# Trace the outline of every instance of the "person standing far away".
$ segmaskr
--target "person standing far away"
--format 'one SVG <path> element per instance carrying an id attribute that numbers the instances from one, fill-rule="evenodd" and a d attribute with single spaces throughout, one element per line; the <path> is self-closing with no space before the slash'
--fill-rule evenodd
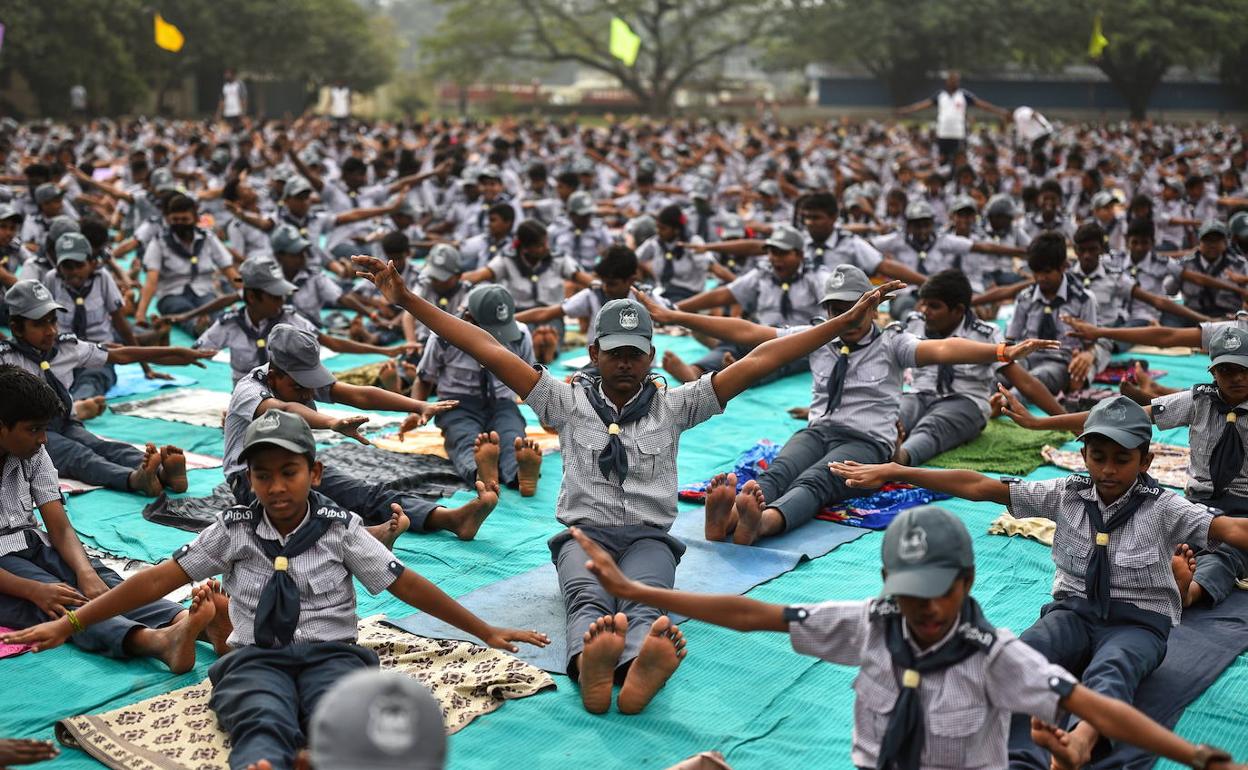
<path id="1" fill-rule="evenodd" d="M 247 92 L 246 85 L 237 76 L 234 68 L 226 68 L 224 75 L 224 80 L 217 110 L 218 117 L 223 118 L 229 123 L 233 132 L 238 130 L 247 111 Z"/>
<path id="2" fill-rule="evenodd" d="M 971 91 L 960 88 L 960 74 L 956 71 L 950 71 L 946 74 L 944 86 L 932 96 L 896 110 L 899 116 L 918 112 L 931 107 L 937 108 L 936 132 L 941 165 L 948 165 L 964 147 L 967 133 L 966 117 L 968 108 L 975 106 L 992 113 L 1005 120 L 1013 119 L 1011 114 L 1006 110 L 977 97 Z"/>

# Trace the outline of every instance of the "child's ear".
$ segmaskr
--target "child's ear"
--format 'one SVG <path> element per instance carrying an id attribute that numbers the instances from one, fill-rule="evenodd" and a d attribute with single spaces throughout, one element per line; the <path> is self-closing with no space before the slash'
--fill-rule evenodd
<path id="1" fill-rule="evenodd" d="M 1155 456 L 1151 451 L 1142 452 L 1140 463 L 1139 473 L 1147 473 Z"/>
<path id="2" fill-rule="evenodd" d="M 318 459 L 312 463 L 310 470 L 311 485 L 315 488 L 319 486 L 321 482 L 323 469 L 323 464 Z"/>
<path id="3" fill-rule="evenodd" d="M 597 343 L 591 343 L 588 347 L 589 356 L 593 365 L 597 366 L 598 362 L 600 349 Z"/>

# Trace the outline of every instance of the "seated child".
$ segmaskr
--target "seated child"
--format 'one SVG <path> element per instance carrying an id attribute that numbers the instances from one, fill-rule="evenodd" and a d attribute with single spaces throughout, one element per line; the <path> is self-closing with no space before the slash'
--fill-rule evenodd
<path id="1" fill-rule="evenodd" d="M 1227 753 L 1182 741 L 1133 707 L 1077 683 L 1075 678 L 1004 628 L 993 626 L 970 593 L 976 573 L 971 536 L 961 521 L 940 507 L 922 506 L 901 512 L 886 529 L 881 548 L 883 587 L 882 598 L 789 606 L 764 603 L 744 596 L 699 594 L 652 586 L 627 577 L 608 552 L 575 527 L 572 533 L 588 556 L 586 567 L 612 595 L 739 631 L 770 631 L 789 634 L 795 651 L 841 665 L 857 667 L 851 763 L 860 768 L 1004 768 L 1007 763 L 1006 732 L 1012 713 L 1031 717 L 1031 735 L 1054 755 L 1055 767 L 1081 767 L 1085 758 L 1049 725 L 1067 711 L 1087 721 L 1107 736 L 1188 764 L 1202 759 L 1211 767 L 1228 767 Z M 598 637 L 618 634 L 616 623 L 603 623 L 590 632 Z"/>
<path id="2" fill-rule="evenodd" d="M 496 203 L 487 210 L 485 231 L 465 239 L 461 245 L 462 263 L 465 270 L 477 270 L 487 266 L 493 259 L 513 253 L 513 237 L 512 232 L 515 226 L 516 208 L 509 203 Z"/>
<path id="3" fill-rule="evenodd" d="M 1182 599 L 1171 564 L 1177 546 L 1188 543 L 1200 549 L 1213 541 L 1248 547 L 1248 519 L 1236 519 L 1160 487 L 1146 472 L 1152 460 L 1150 418 L 1144 409 L 1122 395 L 1103 400 L 1086 415 L 1062 415 L 1045 421 L 1073 426 L 1082 421 L 1083 457 L 1090 473 L 1042 481 L 991 478 L 972 471 L 907 468 L 895 464 L 881 465 L 835 462 L 828 467 L 854 489 L 872 489 L 894 480 L 972 500 L 1008 505 L 1015 517 L 1044 517 L 1057 522 L 1052 554 L 1056 569 L 1052 602 L 1043 608 L 1039 620 L 1020 637 L 1055 664 L 1078 674 L 1086 687 L 1105 696 L 1130 703 L 1140 682 L 1162 662 L 1170 629 L 1181 621 Z M 1013 719 L 1010 737 L 1011 766 L 1042 768 L 1050 765 L 1033 741 L 1025 715 Z M 1081 721 L 1069 730 L 1069 747 L 1081 760 L 1069 766 L 1081 767 L 1089 761 L 1103 733 L 1095 722 Z"/>
<path id="4" fill-rule="evenodd" d="M 43 651 L 93 631 L 93 627 L 151 602 L 179 586 L 221 575 L 229 606 L 218 606 L 214 596 L 198 605 L 204 616 L 228 612 L 228 650 L 208 671 L 213 687 L 210 706 L 231 740 L 231 770 L 256 767 L 290 770 L 297 752 L 304 747 L 306 723 L 322 695 L 349 672 L 378 666 L 377 654 L 356 644 L 358 622 L 354 576 L 374 595 L 385 589 L 401 600 L 470 633 L 492 647 L 516 652 L 515 641 L 543 646 L 548 640 L 536 632 L 494 627 L 482 621 L 415 572 L 409 570 L 366 531 L 359 517 L 314 490 L 323 472 L 309 425 L 297 416 L 274 409 L 253 421 L 240 445 L 255 498 L 251 505 L 229 508 L 191 542 L 169 558 L 58 619 L 5 637 Z"/>
<path id="5" fill-rule="evenodd" d="M 470 484 L 479 480 L 488 485 L 502 484 L 519 490 L 523 496 L 535 495 L 542 456 L 535 443 L 526 438 L 526 422 L 517 405 L 515 392 L 465 352 L 432 333 L 420 360 L 413 397 L 420 401 L 426 400 L 435 387 L 440 399 L 453 399 L 458 405 L 436 416 L 435 421 L 443 433 L 446 451 L 461 478 Z M 468 293 L 466 305 L 461 317 L 487 331 L 499 342 L 525 361 L 533 363 L 532 337 L 527 326 L 516 323 L 513 301 L 506 289 L 495 284 L 478 284 Z"/>
<path id="6" fill-rule="evenodd" d="M 632 299 L 611 300 L 601 308 L 589 352 L 602 377 L 579 376 L 571 382 L 560 381 L 506 349 L 488 331 L 439 310 L 407 289 L 393 266 L 359 255 L 352 259 L 391 301 L 401 305 L 441 337 L 478 360 L 532 407 L 542 422 L 570 438 L 561 444 L 564 473 L 555 515 L 561 524 L 581 527 L 587 535 L 617 555 L 631 577 L 670 588 L 684 545 L 668 533 L 676 515 L 676 457 L 681 433 L 719 413 L 726 403 L 768 372 L 816 348 L 873 313 L 884 294 L 901 286 L 895 282 L 865 293 L 849 312 L 825 324 L 755 348 L 750 354 L 719 372 L 677 388 L 658 388 L 650 371 L 653 360 L 652 321 L 645 307 Z M 605 713 L 611 706 L 613 682 L 622 681 L 618 704 L 622 713 L 639 713 L 678 667 L 683 640 L 676 628 L 654 608 L 631 602 L 618 602 L 605 593 L 585 568 L 585 552 L 565 530 L 549 541 L 567 611 L 568 673 L 580 683 L 583 706 L 592 713 Z M 610 623 L 611 633 L 588 633 Z"/>
<path id="7" fill-rule="evenodd" d="M 37 281 L 25 280 L 16 283 L 4 295 L 10 314 L 12 340 L 0 341 L 0 363 L 14 365 L 43 378 L 53 389 L 64 406 L 63 414 L 51 420 L 48 431 L 47 450 L 55 466 L 72 478 L 120 491 L 132 491 L 150 496 L 157 496 L 164 487 L 183 493 L 187 487 L 184 455 L 181 449 L 170 445 L 158 451 L 150 443 L 146 453 L 129 444 L 106 440 L 88 431 L 73 413 L 73 374 L 77 369 L 144 361 L 169 365 L 198 365 L 199 360 L 212 357 L 216 351 L 169 347 L 107 347 L 99 343 L 80 342 L 74 334 L 59 334 L 57 314 L 69 310 L 55 301 L 47 288 Z"/>
<path id="8" fill-rule="evenodd" d="M 671 302 L 679 302 L 701 293 L 705 290 L 708 273 L 725 282 L 732 282 L 737 276 L 718 262 L 713 254 L 695 250 L 689 247 L 703 244 L 704 240 L 696 235 L 690 235 L 685 214 L 679 205 L 672 204 L 662 209 L 656 219 L 657 233 L 637 248 L 637 257 L 642 271 L 653 280 L 665 298 Z"/>
<path id="9" fill-rule="evenodd" d="M 415 282 L 410 281 L 409 276 L 403 275 L 408 286 L 428 301 L 447 312 L 456 313 L 463 304 L 472 285 L 463 280 L 462 254 L 453 246 L 446 243 L 438 243 L 431 248 L 427 256 L 425 265 L 420 271 Z M 403 313 L 401 322 L 405 337 L 409 343 L 414 342 L 424 345 L 429 336 L 429 330 L 416 322 L 410 314 Z"/>
<path id="10" fill-rule="evenodd" d="M 1212 220 L 1201 224 L 1198 233 L 1198 243 L 1196 251 L 1181 262 L 1183 268 L 1181 290 L 1185 305 L 1207 316 L 1220 317 L 1232 314 L 1241 308 L 1248 290 L 1231 280 L 1232 273 L 1242 276 L 1248 273 L 1248 260 L 1241 256 L 1228 252 L 1228 229 L 1222 221 Z"/>
<path id="11" fill-rule="evenodd" d="M 551 243 L 555 251 L 566 254 L 574 259 L 584 270 L 593 270 L 600 258 L 613 243 L 612 238 L 605 225 L 594 216 L 596 208 L 592 195 L 585 191 L 578 191 L 569 196 L 567 203 L 567 216 L 566 221 L 552 228 Z"/>
<path id="12" fill-rule="evenodd" d="M 274 228 L 270 238 L 274 258 L 281 267 L 285 279 L 296 287 L 289 301 L 297 311 L 319 328 L 323 327 L 322 310 L 327 307 L 340 306 L 357 312 L 375 322 L 380 321 L 380 315 L 353 291 L 347 292 L 317 264 L 311 261 L 312 243 L 291 224 L 281 224 Z"/>
<path id="13" fill-rule="evenodd" d="M 361 298 L 378 316 L 378 322 L 366 322 L 364 317 L 358 316 L 351 322 L 351 335 L 353 339 L 375 345 L 390 345 L 402 339 L 401 319 L 407 315 L 388 303 L 376 293 L 371 283 L 357 279 L 353 286 L 352 293 Z M 390 232 L 381 238 L 380 247 L 384 258 L 395 262 L 405 281 L 412 285 L 419 283 L 420 269 L 411 258 L 412 246 L 407 236 L 401 232 Z"/>
<path id="14" fill-rule="evenodd" d="M 67 516 L 59 489 L 57 470 L 43 445 L 48 425 L 62 416 L 65 408 L 53 389 L 34 374 L 8 365 L 0 366 L 0 435 L 0 535 L 0 625 L 17 630 L 35 626 L 99 596 L 123 579 L 97 559 L 89 558 Z M 184 673 L 194 667 L 196 638 L 207 630 L 211 616 L 194 609 L 190 612 L 158 594 L 121 615 L 101 623 L 71 639 L 78 648 L 116 658 L 151 657 L 160 659 L 175 673 Z M 41 529 L 31 509 L 38 508 L 45 527 Z"/>

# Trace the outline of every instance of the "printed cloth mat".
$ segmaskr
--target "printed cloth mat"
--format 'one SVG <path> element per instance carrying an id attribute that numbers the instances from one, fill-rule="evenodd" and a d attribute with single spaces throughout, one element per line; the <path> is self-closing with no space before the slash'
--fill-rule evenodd
<path id="1" fill-rule="evenodd" d="M 140 364 L 116 365 L 117 382 L 107 391 L 106 398 L 113 399 L 153 392 L 170 387 L 184 387 L 197 384 L 198 380 L 192 377 L 165 371 L 174 378 L 170 380 L 157 379 L 149 380 L 143 372 Z"/>
<path id="2" fill-rule="evenodd" d="M 1104 369 L 1096 374 L 1093 381 L 1100 384 L 1119 384 L 1123 381 L 1134 382 L 1134 372 L 1137 362 L 1154 380 L 1165 376 L 1169 373 L 1164 370 L 1150 370 L 1148 361 L 1143 359 L 1114 360 Z"/>
<path id="3" fill-rule="evenodd" d="M 1004 418 L 991 419 L 979 437 L 966 444 L 943 453 L 928 461 L 927 465 L 939 468 L 972 470 L 982 472 L 1025 476 L 1045 463 L 1039 451 L 1046 445 L 1061 445 L 1072 438 L 1072 434 L 1055 431 L 1033 431 L 1018 426 Z"/>
<path id="4" fill-rule="evenodd" d="M 184 455 L 186 459 L 186 467 L 188 471 L 201 469 L 216 468 L 221 466 L 222 462 L 221 458 L 185 451 Z M 58 480 L 60 491 L 65 494 L 78 494 L 102 488 L 100 486 L 62 476 Z M 132 444 L 137 448 L 144 449 L 145 445 L 141 444 Z"/>
<path id="5" fill-rule="evenodd" d="M 400 454 L 421 454 L 432 455 L 444 458 L 448 457 L 445 447 L 443 435 L 440 429 L 432 425 L 428 425 L 408 433 L 400 441 L 397 432 L 369 438 L 375 447 Z M 543 455 L 558 452 L 560 447 L 558 434 L 550 432 L 539 426 L 528 426 L 526 432 L 527 438 L 536 442 Z"/>
<path id="6" fill-rule="evenodd" d="M 111 411 L 132 416 L 166 420 L 210 428 L 221 428 L 231 397 L 231 393 L 190 388 L 145 399 L 110 405 Z M 398 427 L 406 416 L 399 413 L 364 413 L 328 407 L 318 404 L 318 412 L 328 416 L 338 418 L 357 416 L 366 414 L 370 420 L 364 427 L 365 431 Z M 319 442 L 342 441 L 344 437 L 332 431 L 318 431 L 313 432 Z"/>
<path id="7" fill-rule="evenodd" d="M 16 656 L 28 651 L 31 649 L 31 645 L 0 643 L 0 659 Z M 16 629 L 0 626 L 0 635 L 11 632 Z"/>
<path id="8" fill-rule="evenodd" d="M 1161 485 L 1182 490 L 1186 488 L 1187 480 L 1187 471 L 1190 466 L 1190 448 L 1168 444 L 1153 444 L 1152 449 L 1154 456 L 1149 472 Z M 1042 450 L 1042 456 L 1048 463 L 1061 468 L 1081 473 L 1088 473 L 1080 451 L 1063 451 L 1053 446 L 1045 446 Z"/>
<path id="9" fill-rule="evenodd" d="M 1037 517 L 1016 518 L 1012 514 L 1005 512 L 992 522 L 987 529 L 988 534 L 1025 537 L 1052 547 L 1056 524 L 1053 520 Z"/>
<path id="10" fill-rule="evenodd" d="M 211 694 L 211 683 L 205 681 L 102 714 L 82 715 L 59 721 L 56 730 L 58 740 L 68 747 L 81 749 L 114 770 L 224 770 L 228 768 L 229 742 L 208 705 Z M 425 639 L 385 626 L 375 617 L 360 621 L 359 643 L 377 652 L 382 667 L 410 675 L 429 688 L 441 705 L 447 735 L 457 732 L 475 719 L 498 709 L 507 701 L 530 696 L 556 685 L 548 674 L 503 652 L 465 642 Z"/>

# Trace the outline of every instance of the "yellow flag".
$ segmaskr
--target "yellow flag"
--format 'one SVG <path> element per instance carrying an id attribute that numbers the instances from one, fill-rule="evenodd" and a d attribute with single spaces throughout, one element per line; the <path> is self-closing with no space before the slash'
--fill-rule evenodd
<path id="1" fill-rule="evenodd" d="M 632 67 L 636 61 L 641 44 L 641 40 L 624 20 L 618 17 L 613 17 L 611 21 L 609 50 L 611 55 L 620 60 L 627 66 Z"/>
<path id="2" fill-rule="evenodd" d="M 1098 13 L 1094 19 L 1092 32 L 1088 51 L 1091 58 L 1095 59 L 1100 57 L 1105 47 L 1109 44 L 1109 40 L 1102 34 L 1102 16 Z"/>
<path id="3" fill-rule="evenodd" d="M 180 51 L 184 44 L 184 36 L 176 26 L 165 21 L 158 12 L 154 18 L 154 30 L 155 44 L 162 49 L 174 52 Z"/>

